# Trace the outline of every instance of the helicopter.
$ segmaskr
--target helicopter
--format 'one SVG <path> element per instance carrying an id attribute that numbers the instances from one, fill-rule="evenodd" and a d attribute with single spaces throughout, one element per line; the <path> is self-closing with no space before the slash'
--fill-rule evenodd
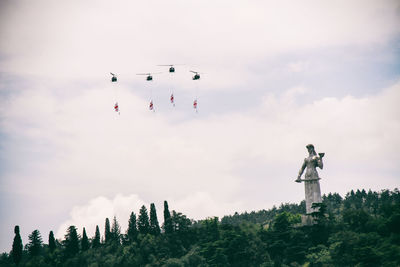
<path id="1" fill-rule="evenodd" d="M 182 64 L 169 64 L 165 65 L 156 65 L 159 66 L 169 66 L 170 67 L 169 70 L 170 73 L 174 73 L 175 71 L 174 65 L 175 66 L 180 65 L 184 65 Z"/>
<path id="2" fill-rule="evenodd" d="M 111 76 L 112 74 L 111 82 L 117 82 L 117 76 L 114 74 L 110 72 Z"/>
<path id="3" fill-rule="evenodd" d="M 136 75 L 146 75 L 147 76 L 146 79 L 148 81 L 152 81 L 153 79 L 152 74 L 159 74 L 162 72 L 157 72 L 159 73 L 140 73 Z"/>
<path id="4" fill-rule="evenodd" d="M 199 80 L 200 78 L 200 76 L 198 72 L 190 70 L 190 72 L 195 73 L 195 75 L 191 78 L 194 80 Z"/>

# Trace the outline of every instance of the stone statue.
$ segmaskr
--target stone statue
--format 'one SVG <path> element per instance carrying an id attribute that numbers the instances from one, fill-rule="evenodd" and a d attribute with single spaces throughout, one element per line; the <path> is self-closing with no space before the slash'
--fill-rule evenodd
<path id="1" fill-rule="evenodd" d="M 319 182 L 320 178 L 316 169 L 318 167 L 323 170 L 323 163 L 322 159 L 326 153 L 316 153 L 313 145 L 309 143 L 306 147 L 309 153 L 308 157 L 304 159 L 304 162 L 299 172 L 298 177 L 295 181 L 300 183 L 304 180 L 305 186 L 306 214 L 310 214 L 318 210 L 311 208 L 313 203 L 320 203 L 322 202 L 320 186 Z M 306 168 L 305 179 L 301 179 L 301 176 Z"/>

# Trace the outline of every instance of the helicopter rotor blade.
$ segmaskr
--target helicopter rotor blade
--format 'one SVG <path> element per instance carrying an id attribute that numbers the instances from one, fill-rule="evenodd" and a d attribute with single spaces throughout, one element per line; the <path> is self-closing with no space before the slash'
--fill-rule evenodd
<path id="1" fill-rule="evenodd" d="M 165 64 L 163 65 L 156 65 L 159 66 L 171 66 L 169 67 L 177 66 L 181 66 L 186 64 Z"/>
<path id="2" fill-rule="evenodd" d="M 160 74 L 164 72 L 157 72 L 155 73 L 138 73 L 135 75 L 147 75 L 147 76 L 155 74 Z"/>

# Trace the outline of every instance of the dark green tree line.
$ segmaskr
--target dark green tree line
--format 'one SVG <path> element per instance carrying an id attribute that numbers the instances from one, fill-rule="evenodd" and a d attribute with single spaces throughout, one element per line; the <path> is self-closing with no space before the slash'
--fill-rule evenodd
<path id="1" fill-rule="evenodd" d="M 350 191 L 344 198 L 337 194 L 330 194 L 323 196 L 323 203 L 315 204 L 316 212 L 312 214 L 314 223 L 310 225 L 302 224 L 303 202 L 298 204 L 283 204 L 268 210 L 224 216 L 220 221 L 217 217 L 196 221 L 191 220 L 181 213 L 173 210 L 169 211 L 168 203 L 164 201 L 164 223 L 160 232 L 154 204 L 150 205 L 150 217 L 145 206 L 141 207 L 137 219 L 134 212 L 131 213 L 126 234 L 122 236 L 120 226 L 115 216 L 110 227 L 110 222 L 106 219 L 104 243 L 101 239 L 99 229 L 96 225 L 95 237 L 89 239 L 86 234 L 86 228 L 82 229 L 82 236 L 78 236 L 76 226 L 69 226 L 63 240 L 55 240 L 52 231 L 49 235 L 49 244 L 43 244 L 38 230 L 32 231 L 27 245 L 23 249 L 19 227 L 14 227 L 15 236 L 10 254 L 4 253 L 0 256 L 0 266 L 104 266 L 293 266 L 400 266 L 400 192 L 396 189 L 377 192 L 361 190 Z"/>

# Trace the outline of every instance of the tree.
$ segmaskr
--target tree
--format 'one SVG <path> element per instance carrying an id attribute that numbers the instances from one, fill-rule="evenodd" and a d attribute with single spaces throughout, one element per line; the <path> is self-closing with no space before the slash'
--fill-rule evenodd
<path id="1" fill-rule="evenodd" d="M 42 238 L 40 234 L 39 230 L 34 230 L 29 236 L 28 250 L 30 255 L 33 256 L 37 256 L 40 254 L 43 242 L 42 243 Z"/>
<path id="2" fill-rule="evenodd" d="M 110 223 L 108 218 L 106 218 L 105 223 L 105 233 L 104 235 L 105 239 L 105 243 L 107 243 L 111 240 L 111 236 Z"/>
<path id="3" fill-rule="evenodd" d="M 192 245 L 194 241 L 191 235 L 190 230 L 191 221 L 187 217 L 181 213 L 178 213 L 172 210 L 172 215 L 171 220 L 173 229 L 172 233 L 166 236 L 169 244 L 169 249 L 173 257 L 179 257 L 185 254 L 185 249 L 187 249 Z"/>
<path id="4" fill-rule="evenodd" d="M 138 227 L 139 233 L 144 234 L 145 234 L 149 233 L 150 227 L 149 223 L 149 219 L 146 207 L 143 205 L 140 210 L 138 220 Z"/>
<path id="5" fill-rule="evenodd" d="M 89 243 L 85 228 L 84 226 L 83 228 L 83 232 L 81 242 L 81 247 L 82 251 L 85 251 L 89 249 Z"/>
<path id="6" fill-rule="evenodd" d="M 163 229 L 164 227 L 164 232 L 167 234 L 171 234 L 173 231 L 173 227 L 171 219 L 171 215 L 169 211 L 168 202 L 166 201 L 164 201 L 164 224 Z"/>
<path id="7" fill-rule="evenodd" d="M 117 221 L 116 216 L 114 216 L 113 221 L 113 222 L 111 230 L 111 240 L 117 244 L 120 244 L 121 236 L 120 226 L 118 222 Z"/>
<path id="8" fill-rule="evenodd" d="M 130 242 L 136 241 L 137 239 L 138 232 L 137 227 L 136 214 L 135 216 L 134 212 L 131 212 L 130 218 L 129 220 L 127 234 L 129 243 Z"/>
<path id="9" fill-rule="evenodd" d="M 13 243 L 12 248 L 11 254 L 14 262 L 16 265 L 19 265 L 20 260 L 21 262 L 22 254 L 22 248 L 23 250 L 22 240 L 20 234 L 20 230 L 18 225 L 16 225 L 14 229 L 15 235 Z"/>
<path id="10" fill-rule="evenodd" d="M 160 233 L 160 228 L 157 217 L 156 210 L 154 203 L 151 203 L 150 208 L 150 233 L 154 235 L 159 235 Z"/>
<path id="11" fill-rule="evenodd" d="M 351 231 L 358 232 L 365 232 L 367 231 L 368 221 L 372 219 L 370 215 L 365 211 L 362 209 L 348 209 L 343 212 L 343 222 L 348 226 Z"/>
<path id="12" fill-rule="evenodd" d="M 49 249 L 51 252 L 55 250 L 56 246 L 55 240 L 54 236 L 53 231 L 50 231 L 49 236 Z"/>
<path id="13" fill-rule="evenodd" d="M 283 212 L 276 215 L 271 228 L 267 231 L 268 239 L 267 237 L 268 243 L 268 251 L 274 261 L 279 263 L 283 261 L 287 258 L 288 254 L 288 249 L 290 249 L 290 244 L 292 233 L 292 226 L 297 220 L 296 216 L 287 212 Z"/>
<path id="14" fill-rule="evenodd" d="M 204 224 L 206 232 L 205 236 L 207 241 L 213 242 L 218 240 L 220 236 L 218 221 L 219 221 L 218 217 L 213 217 L 215 218 L 209 218 L 205 219 L 202 223 Z M 174 230 L 177 231 L 181 231 L 186 230 L 189 226 L 190 221 L 185 216 L 180 213 L 175 213 L 177 212 L 173 211 L 173 222 Z"/>
<path id="15" fill-rule="evenodd" d="M 98 225 L 96 225 L 95 237 L 94 238 L 92 243 L 92 247 L 95 248 L 99 247 L 100 245 L 100 233 Z"/>
<path id="16" fill-rule="evenodd" d="M 67 235 L 66 233 L 64 243 L 65 249 L 65 253 L 67 257 L 72 257 L 76 255 L 79 251 L 79 238 L 77 232 L 77 228 L 74 226 L 70 226 L 67 230 Z"/>

